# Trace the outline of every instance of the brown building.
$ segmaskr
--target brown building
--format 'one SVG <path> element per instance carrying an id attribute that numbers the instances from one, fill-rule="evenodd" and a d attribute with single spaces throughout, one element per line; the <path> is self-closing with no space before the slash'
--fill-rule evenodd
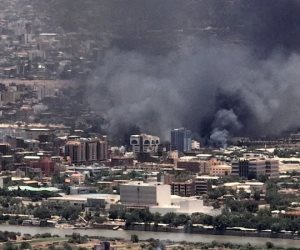
<path id="1" fill-rule="evenodd" d="M 177 164 L 177 168 L 183 169 L 187 171 L 189 171 L 195 173 L 200 173 L 201 171 L 201 165 L 200 161 L 187 161 L 181 160 L 183 161 L 178 161 Z"/>
<path id="2" fill-rule="evenodd" d="M 296 219 L 300 218 L 300 210 L 298 209 L 296 210 L 286 211 L 286 212 L 281 214 L 282 217 L 292 219 Z"/>
<path id="3" fill-rule="evenodd" d="M 279 178 L 279 161 L 274 159 L 267 159 L 265 163 L 266 165 L 266 176 L 270 178 L 271 179 Z"/>
<path id="4" fill-rule="evenodd" d="M 72 163 L 75 163 L 86 162 L 86 143 L 82 141 L 68 141 L 65 146 L 65 156 L 69 156 L 71 159 Z"/>
<path id="5" fill-rule="evenodd" d="M 92 162 L 101 161 L 107 160 L 108 156 L 108 148 L 107 141 L 104 141 L 97 138 L 93 139 L 77 139 L 71 140 L 66 142 L 65 147 L 65 156 L 69 156 L 71 158 L 71 162 L 74 163 Z"/>
<path id="6" fill-rule="evenodd" d="M 199 195 L 206 194 L 212 187 L 213 180 L 214 182 L 220 178 L 216 176 L 197 176 L 194 181 L 195 189 L 195 195 Z"/>
<path id="7" fill-rule="evenodd" d="M 111 165 L 112 167 L 119 166 L 133 166 L 133 164 L 134 158 L 132 157 L 116 156 L 115 156 L 111 158 Z"/>
<path id="8" fill-rule="evenodd" d="M 210 167 L 210 175 L 213 176 L 226 176 L 231 174 L 231 171 L 232 167 L 228 165 L 213 165 L 211 166 Z"/>
<path id="9" fill-rule="evenodd" d="M 171 194 L 174 195 L 182 196 L 187 197 L 194 196 L 195 194 L 195 184 L 193 181 L 189 180 L 190 181 L 180 182 L 172 182 L 171 185 Z"/>
<path id="10" fill-rule="evenodd" d="M 52 176 L 54 174 L 55 170 L 55 165 L 56 165 L 54 161 L 51 161 L 51 159 L 47 157 L 43 157 L 45 158 L 42 158 L 37 161 L 35 161 L 31 162 L 30 166 L 33 168 L 38 169 L 40 169 L 43 175 L 46 176 Z"/>

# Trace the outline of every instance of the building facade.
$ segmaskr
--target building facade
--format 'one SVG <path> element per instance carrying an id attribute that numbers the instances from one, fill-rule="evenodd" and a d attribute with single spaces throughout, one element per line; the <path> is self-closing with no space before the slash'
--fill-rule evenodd
<path id="1" fill-rule="evenodd" d="M 171 194 L 174 195 L 182 196 L 187 197 L 194 196 L 195 194 L 195 186 L 193 181 L 186 181 L 184 182 L 172 182 L 171 185 Z"/>
<path id="2" fill-rule="evenodd" d="M 235 176 L 243 177 L 249 179 L 256 179 L 261 176 L 265 176 L 269 178 L 278 178 L 279 174 L 279 164 L 278 160 L 269 159 L 261 158 L 241 158 L 243 159 L 236 160 L 232 162 L 232 175 Z"/>
<path id="3" fill-rule="evenodd" d="M 107 141 L 104 141 L 96 138 L 94 139 L 82 139 L 78 138 L 80 139 L 71 140 L 67 141 L 65 145 L 65 156 L 69 156 L 71 158 L 71 162 L 74 163 L 93 162 L 106 160 L 108 157 L 108 150 Z"/>
<path id="4" fill-rule="evenodd" d="M 226 176 L 231 174 L 231 171 L 232 167 L 228 165 L 211 165 L 210 168 L 210 175 L 213 176 Z"/>
<path id="5" fill-rule="evenodd" d="M 142 135 L 131 135 L 130 138 L 130 144 L 132 147 L 132 149 L 135 154 L 142 153 L 157 153 L 160 143 L 160 138 L 156 136 L 144 134 L 140 134 Z"/>
<path id="6" fill-rule="evenodd" d="M 131 182 L 130 182 L 130 183 L 120 185 L 120 199 L 121 203 L 126 205 L 141 206 L 151 206 L 156 205 L 163 206 L 167 206 L 171 204 L 171 192 L 170 185 L 155 183 Z"/>
<path id="7" fill-rule="evenodd" d="M 191 135 L 191 131 L 184 128 L 178 128 L 180 129 L 175 129 L 171 131 L 171 150 L 176 150 L 180 152 L 190 152 L 191 150 L 192 142 Z"/>
<path id="8" fill-rule="evenodd" d="M 266 176 L 271 179 L 274 179 L 279 178 L 279 161 L 274 159 L 270 159 L 266 160 Z"/>

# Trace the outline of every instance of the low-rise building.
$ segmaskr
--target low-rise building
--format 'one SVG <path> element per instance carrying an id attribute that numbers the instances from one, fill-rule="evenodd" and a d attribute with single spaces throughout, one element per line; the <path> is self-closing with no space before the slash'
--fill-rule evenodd
<path id="1" fill-rule="evenodd" d="M 256 191 L 264 193 L 265 191 L 265 185 L 263 182 L 249 181 L 247 182 L 232 182 L 224 183 L 224 185 L 223 185 L 225 188 L 234 190 L 238 191 L 241 189 L 248 193 L 253 193 Z"/>
<path id="2" fill-rule="evenodd" d="M 166 206 L 151 206 L 150 208 L 150 212 L 155 213 L 157 212 L 163 215 L 171 212 L 184 214 L 201 213 L 208 214 L 213 216 L 217 215 L 221 213 L 221 209 L 215 209 L 211 206 L 205 206 L 203 200 L 195 198 L 196 197 L 182 197 L 174 195 L 172 195 L 171 199 L 172 205 Z"/>
<path id="3" fill-rule="evenodd" d="M 55 202 L 63 203 L 67 203 L 73 206 L 76 206 L 82 208 L 82 209 L 93 204 L 96 204 L 96 206 L 100 204 L 105 204 L 105 209 L 109 209 L 112 204 L 116 204 L 120 199 L 120 195 L 110 194 L 83 194 L 81 195 L 67 195 L 60 197 L 51 197 L 47 199 L 47 202 L 52 202 L 57 203 Z"/>
<path id="4" fill-rule="evenodd" d="M 226 176 L 231 174 L 231 169 L 233 168 L 229 165 L 211 165 L 210 168 L 210 175 L 213 176 Z"/>
<path id="5" fill-rule="evenodd" d="M 261 176 L 265 176 L 271 178 L 278 178 L 279 174 L 279 164 L 278 160 L 262 157 L 263 156 L 257 157 L 253 157 L 252 159 L 251 154 L 248 158 L 248 156 L 238 159 L 234 160 L 232 163 L 232 175 L 246 178 L 251 179 L 256 179 Z"/>
<path id="6" fill-rule="evenodd" d="M 195 194 L 198 195 L 202 195 L 207 193 L 210 188 L 211 190 L 212 184 L 212 182 L 217 180 L 220 178 L 216 176 L 208 176 L 204 175 L 202 176 L 197 176 L 194 181 L 195 185 Z"/>

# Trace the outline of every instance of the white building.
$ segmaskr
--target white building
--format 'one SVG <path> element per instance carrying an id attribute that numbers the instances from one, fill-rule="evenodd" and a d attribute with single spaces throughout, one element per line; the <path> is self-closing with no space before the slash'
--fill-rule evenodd
<path id="1" fill-rule="evenodd" d="M 152 206 L 171 206 L 171 190 L 170 185 L 168 185 L 157 183 L 130 182 L 130 183 L 120 185 L 120 200 L 122 204 L 129 205 Z"/>
<path id="2" fill-rule="evenodd" d="M 238 191 L 241 189 L 248 193 L 253 193 L 256 191 L 263 191 L 265 190 L 265 186 L 263 182 L 251 181 L 249 181 L 244 183 L 238 182 L 229 182 L 224 184 L 224 187 L 228 189 L 232 189 Z"/>
<path id="3" fill-rule="evenodd" d="M 142 135 L 131 135 L 130 140 L 130 144 L 134 153 L 154 153 L 158 151 L 158 147 L 160 143 L 160 139 L 159 137 L 145 134 L 140 134 Z"/>
<path id="4" fill-rule="evenodd" d="M 179 213 L 185 214 L 200 213 L 208 214 L 213 216 L 217 215 L 221 213 L 221 209 L 215 209 L 211 206 L 206 206 L 203 204 L 203 200 L 195 198 L 196 197 L 181 197 L 176 195 L 172 195 L 171 199 L 172 205 L 170 206 L 154 206 L 150 207 L 150 211 L 151 213 L 155 213 L 157 212 L 163 215 L 170 212 Z"/>
<path id="5" fill-rule="evenodd" d="M 201 148 L 200 144 L 201 143 L 195 140 L 192 140 L 191 147 L 192 150 L 199 150 Z"/>

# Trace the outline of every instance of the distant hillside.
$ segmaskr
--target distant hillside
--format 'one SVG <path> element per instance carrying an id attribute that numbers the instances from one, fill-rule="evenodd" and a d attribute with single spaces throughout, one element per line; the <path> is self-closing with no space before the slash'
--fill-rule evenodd
<path id="1" fill-rule="evenodd" d="M 38 11 L 50 16 L 49 22 L 55 27 L 61 26 L 66 31 L 73 31 L 84 30 L 99 35 L 104 32 L 110 32 L 116 39 L 121 39 L 125 48 L 127 40 L 132 42 L 141 38 L 141 44 L 145 42 L 144 38 L 150 38 L 161 36 L 165 36 L 170 39 L 175 38 L 183 34 L 188 35 L 204 36 L 208 34 L 234 41 L 239 40 L 245 41 L 255 48 L 267 52 L 277 49 L 283 49 L 287 51 L 299 49 L 300 28 L 300 2 L 295 0 L 199 0 L 87 0 L 33 0 Z M 164 38 L 159 41 L 166 43 Z"/>

